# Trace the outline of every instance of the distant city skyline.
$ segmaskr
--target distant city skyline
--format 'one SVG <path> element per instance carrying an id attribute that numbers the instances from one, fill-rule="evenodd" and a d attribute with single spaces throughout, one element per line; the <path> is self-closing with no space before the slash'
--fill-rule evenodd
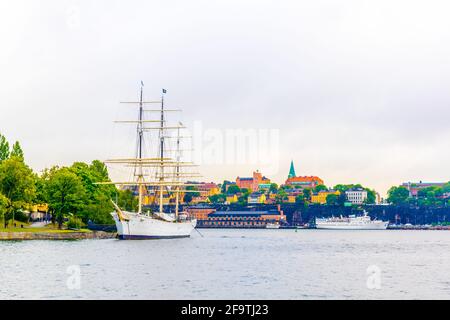
<path id="1" fill-rule="evenodd" d="M 145 96 L 150 99 L 159 98 L 162 88 L 167 89 L 167 105 L 184 109 L 181 120 L 191 129 L 200 123 L 205 131 L 251 130 L 272 132 L 273 141 L 267 145 L 271 159 L 265 163 L 203 163 L 200 169 L 205 181 L 233 180 L 238 176 L 250 176 L 257 168 L 277 184 L 286 181 L 292 159 L 297 175 L 317 175 L 328 185 L 358 183 L 376 190 L 384 197 L 389 187 L 410 181 L 442 182 L 450 180 L 450 125 L 450 93 L 447 85 L 450 79 L 450 22 L 447 16 L 450 4 L 444 1 L 389 1 L 365 2 L 353 0 L 339 3 L 330 0 L 314 1 L 235 1 L 211 2 L 206 0 L 157 2 L 153 1 L 44 1 L 19 0 L 0 4 L 0 34 L 4 44 L 0 53 L 0 132 L 12 143 L 18 139 L 22 145 L 27 163 L 36 171 L 55 165 L 69 165 L 75 161 L 103 160 L 115 155 L 129 156 L 134 148 L 129 142 L 135 130 L 112 124 L 113 120 L 133 118 L 135 110 L 118 102 L 137 98 L 141 79 L 145 84 Z"/>

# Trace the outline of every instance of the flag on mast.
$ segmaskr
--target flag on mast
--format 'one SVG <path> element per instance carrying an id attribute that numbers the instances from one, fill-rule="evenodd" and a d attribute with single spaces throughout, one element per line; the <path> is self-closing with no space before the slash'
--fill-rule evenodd
<path id="1" fill-rule="evenodd" d="M 163 88 L 162 91 L 163 94 L 166 94 L 167 90 Z"/>

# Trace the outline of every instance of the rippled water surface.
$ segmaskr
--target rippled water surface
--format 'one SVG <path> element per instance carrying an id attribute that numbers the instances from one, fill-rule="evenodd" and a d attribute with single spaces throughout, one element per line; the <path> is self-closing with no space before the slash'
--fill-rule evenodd
<path id="1" fill-rule="evenodd" d="M 442 231 L 337 231 L 313 230 L 200 230 L 204 237 L 195 232 L 190 239 L 137 241 L 101 240 L 0 242 L 0 299 L 6 299 L 138 299 L 379 299 L 450 299 L 450 232 Z M 369 289 L 367 283 L 369 278 L 369 287 L 376 287 L 376 275 L 366 273 L 368 269 L 380 271 L 380 289 Z M 79 289 L 76 280 L 77 269 L 80 273 Z"/>

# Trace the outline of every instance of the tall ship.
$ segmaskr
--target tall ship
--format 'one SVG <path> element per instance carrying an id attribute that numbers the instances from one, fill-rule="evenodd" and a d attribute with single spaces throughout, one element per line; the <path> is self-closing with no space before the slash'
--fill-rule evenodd
<path id="1" fill-rule="evenodd" d="M 317 229 L 324 229 L 347 230 L 383 230 L 387 229 L 389 221 L 375 220 L 371 220 L 366 211 L 364 211 L 363 216 L 350 215 L 346 217 L 316 218 L 315 223 Z"/>
<path id="2" fill-rule="evenodd" d="M 189 237 L 196 226 L 196 220 L 189 217 L 186 212 L 180 211 L 180 199 L 183 194 L 193 190 L 187 190 L 188 185 L 183 179 L 200 176 L 196 173 L 185 171 L 196 166 L 191 162 L 181 161 L 181 153 L 180 142 L 183 137 L 179 133 L 184 127 L 181 122 L 171 126 L 167 122 L 167 113 L 181 111 L 177 109 L 166 109 L 164 103 L 165 88 L 162 92 L 161 101 L 143 101 L 143 83 L 141 82 L 139 102 L 120 102 L 138 106 L 138 115 L 137 120 L 125 121 L 115 121 L 121 123 L 136 125 L 137 131 L 137 143 L 135 157 L 131 158 L 114 159 L 103 161 L 108 165 L 119 165 L 132 169 L 132 178 L 128 181 L 101 182 L 100 184 L 113 184 L 119 187 L 137 189 L 138 199 L 137 211 L 133 212 L 122 210 L 117 203 L 111 200 L 115 209 L 111 214 L 115 222 L 119 239 L 127 240 L 132 239 L 156 239 Z M 144 196 L 151 194 L 157 210 L 144 210 L 143 200 Z M 174 210 L 164 210 L 164 204 L 168 197 L 175 200 Z M 159 108 L 148 109 L 147 105 L 159 105 Z M 151 115 L 156 115 L 152 120 Z M 146 152 L 147 148 L 152 151 Z"/>

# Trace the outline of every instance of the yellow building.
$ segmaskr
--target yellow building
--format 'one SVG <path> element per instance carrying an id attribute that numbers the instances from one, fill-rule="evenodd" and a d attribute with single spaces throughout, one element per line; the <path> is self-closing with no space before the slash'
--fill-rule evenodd
<path id="1" fill-rule="evenodd" d="M 226 198 L 226 203 L 229 204 L 233 203 L 238 202 L 238 198 L 236 194 L 234 195 L 228 195 Z"/>
<path id="2" fill-rule="evenodd" d="M 263 193 L 253 193 L 248 196 L 248 203 L 251 204 L 262 204 L 266 202 L 266 195 Z"/>
<path id="3" fill-rule="evenodd" d="M 313 193 L 311 196 L 311 203 L 326 204 L 326 200 L 327 196 L 333 194 L 339 197 L 340 193 L 341 192 L 332 190 L 328 191 L 322 190 L 317 193 Z"/>
<path id="4" fill-rule="evenodd" d="M 48 209 L 48 204 L 35 204 L 37 205 L 32 205 L 28 208 L 30 212 L 40 212 L 47 213 L 49 208 Z"/>
<path id="5" fill-rule="evenodd" d="M 295 203 L 296 201 L 296 196 L 294 195 L 288 195 L 288 201 L 286 202 L 291 203 Z"/>

